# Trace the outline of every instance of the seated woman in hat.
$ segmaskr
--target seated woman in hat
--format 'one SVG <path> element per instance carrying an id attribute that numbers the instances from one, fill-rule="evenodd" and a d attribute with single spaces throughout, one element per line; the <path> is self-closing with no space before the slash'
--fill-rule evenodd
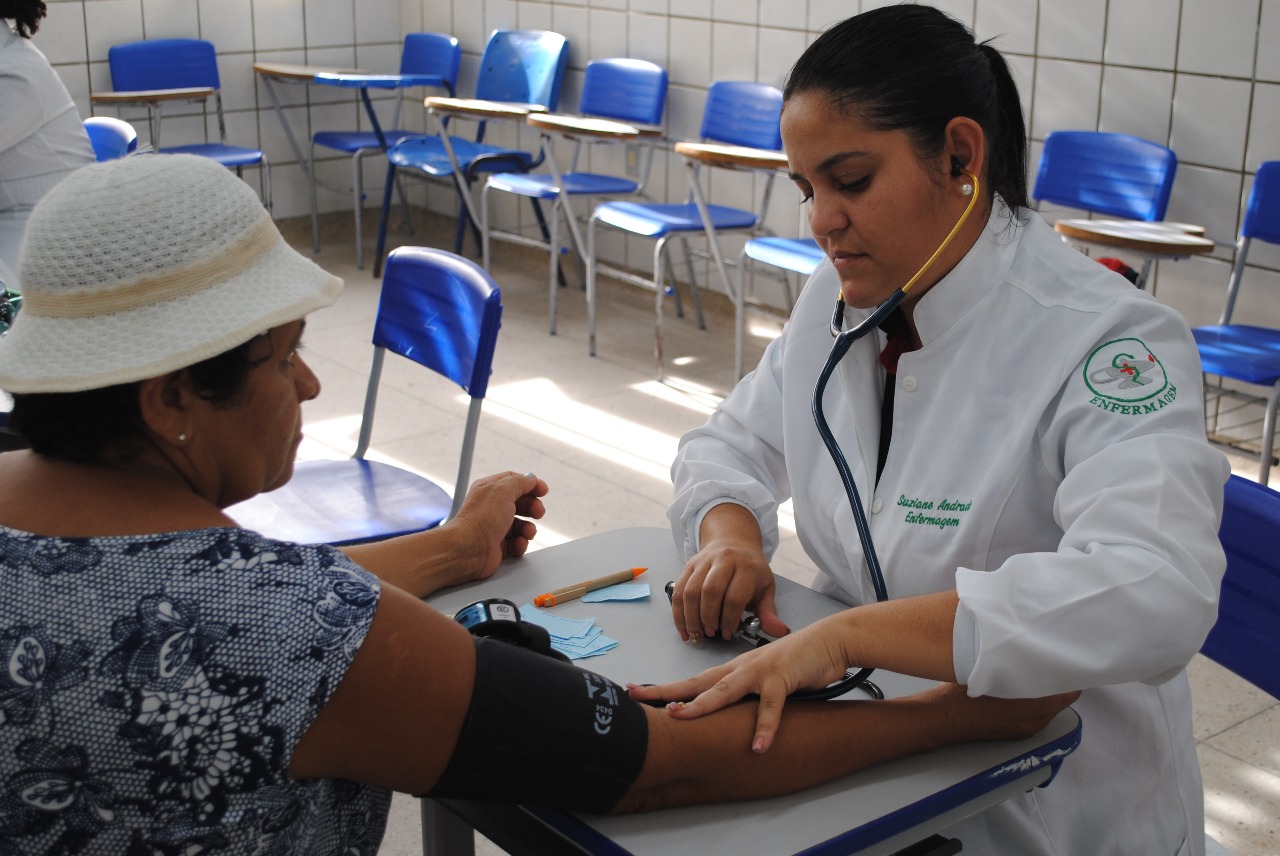
<path id="1" fill-rule="evenodd" d="M 493 573 L 503 556 L 522 554 L 548 487 L 534 476 L 503 472 L 475 484 L 459 517 L 434 531 L 347 550 L 277 542 L 239 528 L 221 509 L 288 480 L 302 427 L 301 404 L 319 394 L 319 382 L 299 354 L 306 314 L 335 300 L 342 283 L 287 247 L 252 191 L 221 166 L 205 159 L 174 155 L 131 158 L 85 167 L 54 189 L 33 212 L 22 258 L 27 305 L 0 344 L 0 387 L 14 395 L 13 420 L 33 449 L 0 455 L 0 835 L 23 852 L 178 852 L 374 853 L 384 832 L 390 792 L 525 801 L 600 812 L 769 795 L 805 787 L 877 761 L 958 740 L 1031 735 L 1072 697 L 1020 702 L 970 699 L 951 686 L 900 701 L 799 704 L 771 752 L 757 756 L 745 748 L 755 715 L 750 705 L 687 723 L 637 704 L 605 679 L 505 642 L 477 639 L 414 595 Z M 598 704 L 612 706 L 613 727 L 603 736 L 592 727 Z M 548 741 L 560 749 L 555 766 L 536 762 Z"/>

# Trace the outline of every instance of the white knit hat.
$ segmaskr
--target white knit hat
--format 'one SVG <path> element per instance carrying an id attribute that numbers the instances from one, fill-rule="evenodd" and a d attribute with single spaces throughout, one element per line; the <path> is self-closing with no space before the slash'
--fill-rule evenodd
<path id="1" fill-rule="evenodd" d="M 276 326 L 299 318 L 335 301 L 344 283 L 289 247 L 252 190 L 225 167 L 200 156 L 160 154 L 130 157 L 86 166 L 67 177 L 39 202 L 28 221 L 20 262 L 23 304 L 11 328 L 0 340 L 0 389 L 13 393 L 82 391 L 155 377 L 220 354 Z"/>

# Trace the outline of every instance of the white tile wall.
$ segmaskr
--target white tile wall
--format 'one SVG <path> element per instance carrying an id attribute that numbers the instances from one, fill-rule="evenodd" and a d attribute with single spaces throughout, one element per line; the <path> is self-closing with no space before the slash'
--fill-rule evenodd
<path id="1" fill-rule="evenodd" d="M 850 14 L 889 4 L 892 0 L 408 0 L 51 0 L 48 19 L 36 39 L 88 116 L 90 92 L 109 88 L 105 51 L 113 44 L 155 35 L 205 37 L 217 45 L 230 133 L 244 143 L 264 145 L 273 160 L 277 217 L 306 212 L 306 185 L 282 129 L 250 67 L 255 59 L 394 69 L 404 33 L 418 29 L 452 32 L 465 47 L 460 92 L 473 88 L 479 53 L 493 28 L 547 26 L 571 38 L 570 66 L 577 74 L 589 59 L 612 55 L 634 55 L 664 64 L 672 81 L 667 124 L 673 136 L 696 136 L 706 87 L 712 78 L 748 78 L 780 85 L 795 58 L 819 31 Z M 1204 224 L 1224 245 L 1212 259 L 1170 267 L 1159 276 L 1172 284 L 1200 272 L 1213 276 L 1233 256 L 1229 243 L 1256 164 L 1280 155 L 1280 0 L 934 0 L 1005 52 L 1023 98 L 1035 158 L 1044 135 L 1058 128 L 1091 128 L 1132 133 L 1172 146 L 1182 161 L 1169 215 Z M 364 118 L 349 93 L 278 87 L 290 109 L 285 113 L 301 140 L 311 128 L 351 126 Z M 682 198 L 686 182 L 681 167 L 660 156 L 654 170 L 653 192 Z M 1260 282 L 1280 275 L 1280 249 L 1261 247 L 1249 255 Z M 206 117 L 198 111 L 165 133 L 168 140 L 200 136 Z M 800 227 L 780 185 L 772 221 L 796 233 Z M 1263 299 L 1247 305 L 1265 321 L 1280 325 L 1280 308 Z M 747 190 L 726 177 L 717 183 L 717 202 L 740 198 Z M 406 102 L 404 125 L 426 127 L 416 94 Z M 447 188 L 430 191 L 431 206 L 448 212 L 454 205 Z M 345 210 L 347 198 L 323 192 L 319 201 L 329 210 Z M 321 167 L 345 181 L 346 164 L 336 160 Z M 380 170 L 367 170 L 369 187 L 380 183 Z M 576 99 L 576 88 L 566 86 L 566 108 Z M 632 254 L 645 259 L 649 249 L 638 245 Z M 1169 300 L 1188 293 L 1169 286 Z"/>

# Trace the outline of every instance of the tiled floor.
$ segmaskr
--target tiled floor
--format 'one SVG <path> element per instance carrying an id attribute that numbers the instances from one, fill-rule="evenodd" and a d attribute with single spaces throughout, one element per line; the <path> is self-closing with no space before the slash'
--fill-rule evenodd
<path id="1" fill-rule="evenodd" d="M 507 469 L 538 472 L 552 486 L 538 542 L 544 546 L 619 526 L 663 526 L 669 493 L 668 466 L 682 431 L 701 423 L 731 383 L 732 310 L 724 300 L 707 298 L 708 331 L 698 331 L 692 321 L 667 317 L 668 384 L 655 383 L 652 359 L 653 297 L 637 288 L 602 282 L 598 357 L 586 357 L 584 298 L 575 287 L 561 290 L 559 336 L 548 336 L 545 256 L 498 243 L 495 278 L 503 289 L 504 320 L 472 475 Z M 1190 667 L 1196 705 L 1195 729 L 1205 782 L 1208 831 L 1238 856 L 1280 853 L 1280 703 L 1200 656 Z M 342 457 L 353 449 L 371 350 L 368 340 L 379 287 L 368 271 L 355 270 L 349 217 L 334 216 L 325 222 L 325 243 L 316 261 L 346 280 L 347 288 L 336 306 L 313 314 L 308 327 L 305 356 L 325 384 L 321 397 L 307 406 L 304 457 Z M 452 484 L 465 410 L 461 392 L 394 358 L 388 362 L 373 443 L 375 453 Z M 408 856 L 420 852 L 416 801 L 398 797 L 381 856 Z M 774 568 L 793 579 L 809 581 L 814 573 L 793 536 L 785 538 Z M 419 218 L 417 235 L 391 241 L 444 247 L 452 238 L 451 222 Z M 306 222 L 282 224 L 293 245 L 310 254 L 310 233 Z M 759 356 L 768 334 L 750 337 L 749 365 Z M 501 853 L 487 841 L 480 841 L 480 854 Z M 1237 470 L 1252 477 L 1254 464 L 1242 460 Z"/>

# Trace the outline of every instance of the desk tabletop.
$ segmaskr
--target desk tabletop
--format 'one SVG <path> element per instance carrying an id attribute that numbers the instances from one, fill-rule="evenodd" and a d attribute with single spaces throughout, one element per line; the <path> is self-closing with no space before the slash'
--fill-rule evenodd
<path id="1" fill-rule="evenodd" d="M 314 82 L 321 85 L 351 88 L 380 89 L 398 89 L 419 86 L 446 86 L 446 80 L 442 75 L 434 74 L 374 74 L 357 72 L 322 71 L 314 75 Z"/>
<path id="2" fill-rule="evenodd" d="M 984 807 L 1049 779 L 1050 760 L 1070 752 L 1079 741 L 1079 718 L 1069 709 L 1061 712 L 1039 736 L 1028 740 L 963 744 L 882 764 L 816 788 L 769 800 L 682 808 L 639 815 L 603 817 L 537 809 L 527 811 L 594 853 L 730 855 L 811 852 L 887 854 L 909 845 L 973 813 L 964 807 L 974 792 L 986 795 Z M 645 566 L 649 570 L 636 580 L 651 585 L 648 601 L 589 603 L 572 601 L 547 611 L 569 618 L 594 618 L 606 635 L 620 640 L 619 646 L 602 656 L 579 660 L 577 664 L 621 682 L 658 683 L 691 675 L 747 650 L 745 643 L 719 640 L 693 645 L 682 643 L 674 629 L 663 588 L 683 567 L 667 529 L 635 528 L 609 531 L 538 551 L 505 563 L 491 579 L 438 592 L 427 601 L 448 615 L 483 597 L 503 597 L 522 607 L 544 591 L 628 567 Z M 779 576 L 776 605 L 783 620 L 797 628 L 845 608 L 842 604 Z M 890 698 L 919 691 L 934 682 L 877 670 L 873 678 Z"/>
<path id="3" fill-rule="evenodd" d="M 307 83 L 313 82 L 316 76 L 320 74 L 360 74 L 365 73 L 358 69 L 285 63 L 265 62 L 255 62 L 252 67 L 257 74 L 285 80 Z"/>
<path id="4" fill-rule="evenodd" d="M 661 136 L 663 132 L 661 127 L 649 125 L 635 125 L 602 118 L 550 113 L 530 113 L 526 118 L 526 122 L 533 126 L 569 137 L 582 136 L 620 139 L 642 137 L 648 138 Z"/>
<path id="5" fill-rule="evenodd" d="M 1190 224 L 1104 219 L 1063 219 L 1055 223 L 1055 230 L 1069 238 L 1157 255 L 1184 256 L 1211 252 L 1216 246 L 1212 240 L 1203 237 L 1204 228 Z"/>
<path id="6" fill-rule="evenodd" d="M 105 91 L 91 94 L 91 101 L 106 104 L 120 104 L 183 100 L 198 100 L 207 98 L 213 95 L 215 91 L 212 87 L 187 87 L 166 89 L 122 91 Z"/>
<path id="7" fill-rule="evenodd" d="M 786 169 L 789 163 L 784 152 L 746 147 L 683 141 L 675 144 L 675 151 L 684 156 L 715 165 L 744 168 L 767 169 Z"/>
<path id="8" fill-rule="evenodd" d="M 524 118 L 531 113 L 546 112 L 546 108 L 538 104 L 490 101 L 481 99 L 471 99 L 440 96 L 430 96 L 423 100 L 429 110 L 488 118 L 498 118 L 519 119 Z"/>

